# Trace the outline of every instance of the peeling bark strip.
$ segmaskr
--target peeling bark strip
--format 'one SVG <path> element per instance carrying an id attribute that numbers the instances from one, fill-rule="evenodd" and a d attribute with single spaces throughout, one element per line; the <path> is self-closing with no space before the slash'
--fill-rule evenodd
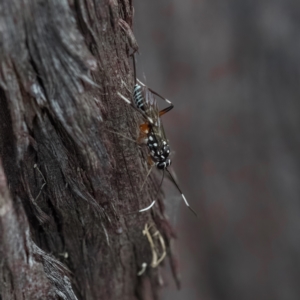
<path id="1" fill-rule="evenodd" d="M 139 122 L 139 116 L 117 96 L 118 92 L 130 99 L 133 85 L 133 76 L 129 61 L 129 53 L 138 48 L 132 32 L 132 1 L 84 0 L 5 0 L 0 5 L 0 157 L 4 165 L 0 169 L 0 299 L 158 299 L 158 288 L 162 281 L 160 273 L 164 261 L 153 268 L 149 267 L 140 274 L 143 265 L 151 266 L 154 253 L 168 253 L 174 271 L 176 264 L 171 255 L 170 242 L 174 234 L 163 214 L 163 202 L 159 198 L 158 205 L 145 214 L 129 214 L 150 204 L 156 194 L 158 183 L 155 176 L 151 176 L 141 193 L 140 188 L 147 173 L 146 153 L 137 145 L 120 136 L 136 139 Z M 143 233 L 146 223 L 159 238 L 151 238 L 151 245 Z M 119 136 L 110 132 L 117 131 Z"/>

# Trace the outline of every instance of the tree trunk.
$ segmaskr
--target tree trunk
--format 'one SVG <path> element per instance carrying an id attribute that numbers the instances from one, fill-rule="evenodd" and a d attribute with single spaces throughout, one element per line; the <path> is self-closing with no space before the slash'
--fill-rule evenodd
<path id="1" fill-rule="evenodd" d="M 118 96 L 118 92 L 130 99 L 134 81 L 129 55 L 136 49 L 132 28 L 133 7 L 130 0 L 38 0 L 4 0 L 0 5 L 1 34 L 0 55 L 0 156 L 2 163 L 0 170 L 0 299 L 158 299 L 158 287 L 162 284 L 160 259 L 167 251 L 176 278 L 176 264 L 171 254 L 170 245 L 173 235 L 171 227 L 165 216 L 161 192 L 154 208 L 144 213 L 133 213 L 149 204 L 157 195 L 158 183 L 155 173 L 150 176 L 141 192 L 140 189 L 148 171 L 146 149 L 134 142 L 139 134 L 140 116 Z M 145 272 L 139 272 L 146 266 Z"/>

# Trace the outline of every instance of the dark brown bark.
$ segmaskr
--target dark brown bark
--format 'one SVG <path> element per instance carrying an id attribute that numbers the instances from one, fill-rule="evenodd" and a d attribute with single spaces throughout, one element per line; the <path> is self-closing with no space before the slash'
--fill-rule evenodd
<path id="1" fill-rule="evenodd" d="M 172 237 L 172 230 L 164 215 L 162 201 L 152 210 L 142 214 L 128 214 L 148 205 L 156 195 L 158 183 L 155 174 L 151 176 L 141 193 L 140 188 L 148 169 L 145 149 L 109 131 L 115 131 L 134 140 L 138 134 L 139 116 L 118 96 L 117 91 L 130 99 L 134 80 L 129 55 L 137 46 L 131 31 L 133 14 L 132 1 L 50 0 L 5 0 L 0 5 L 1 34 L 0 53 L 0 156 L 3 165 L 0 169 L 0 299 L 157 299 L 158 288 L 161 283 L 161 265 L 154 268 L 150 266 L 153 256 L 149 241 L 142 233 L 146 224 L 151 225 L 152 233 L 159 231 L 170 255 L 169 245 Z M 146 270 L 142 276 L 137 275 L 143 263 L 148 263 Z M 159 248 L 160 242 L 153 237 Z M 163 249 L 157 249 L 159 256 Z"/>

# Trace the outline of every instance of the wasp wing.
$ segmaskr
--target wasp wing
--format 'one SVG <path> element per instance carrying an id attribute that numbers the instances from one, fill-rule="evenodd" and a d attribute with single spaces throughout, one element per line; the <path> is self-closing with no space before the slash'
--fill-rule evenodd
<path id="1" fill-rule="evenodd" d="M 144 87 L 144 96 L 145 94 L 144 109 L 145 113 L 149 120 L 153 120 L 152 124 L 152 131 L 156 138 L 159 144 L 161 144 L 161 141 L 166 140 L 167 140 L 166 137 L 164 129 L 160 116 L 160 111 L 155 97 L 153 93 L 145 86 Z"/>

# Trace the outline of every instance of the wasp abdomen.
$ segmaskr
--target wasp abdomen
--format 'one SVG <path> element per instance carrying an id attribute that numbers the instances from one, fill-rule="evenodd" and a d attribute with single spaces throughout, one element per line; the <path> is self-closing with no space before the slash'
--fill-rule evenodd
<path id="1" fill-rule="evenodd" d="M 169 158 L 167 159 L 166 160 L 161 162 L 157 162 L 156 165 L 158 169 L 165 169 L 171 165 L 171 161 Z"/>
<path id="2" fill-rule="evenodd" d="M 150 133 L 148 136 L 148 140 L 147 145 L 150 151 L 150 154 L 155 163 L 157 167 L 157 168 L 162 169 L 166 168 L 171 164 L 171 160 L 168 157 L 170 153 L 169 144 L 164 140 L 160 142 L 162 143 L 158 143 L 157 139 L 154 135 Z"/>
<path id="3" fill-rule="evenodd" d="M 145 110 L 144 107 L 144 100 L 142 88 L 139 84 L 135 84 L 134 88 L 134 92 L 133 95 L 134 101 L 136 106 L 143 111 Z"/>

